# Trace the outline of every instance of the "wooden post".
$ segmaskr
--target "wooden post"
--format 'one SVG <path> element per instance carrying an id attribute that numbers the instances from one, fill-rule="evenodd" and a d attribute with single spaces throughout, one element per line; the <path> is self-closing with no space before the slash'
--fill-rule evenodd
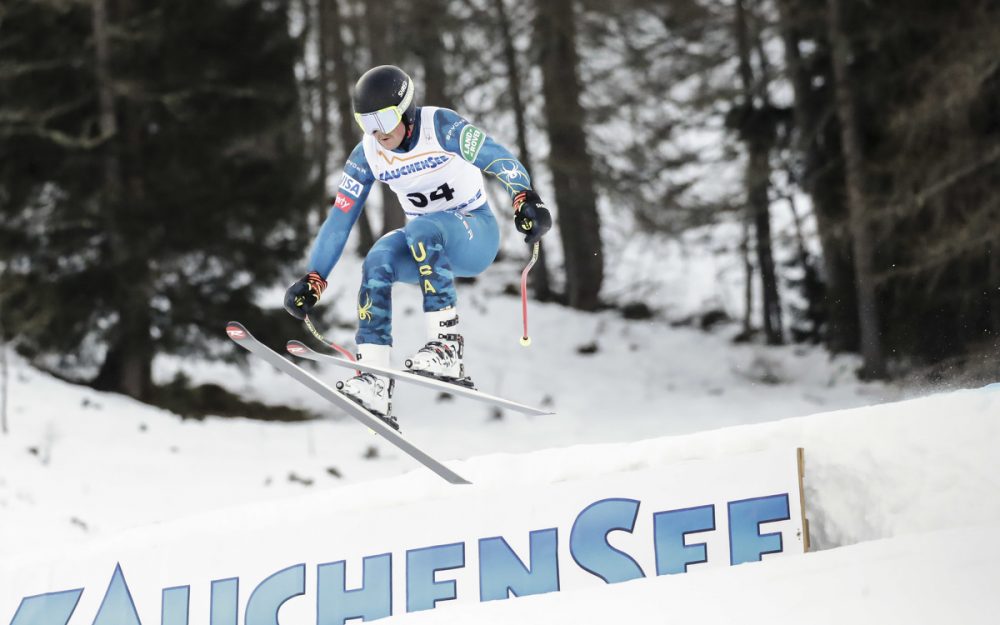
<path id="1" fill-rule="evenodd" d="M 804 457 L 804 449 L 800 447 L 797 450 L 799 498 L 801 508 L 800 512 L 801 516 L 803 536 L 803 548 L 804 552 L 808 552 L 810 548 L 810 541 L 809 522 L 805 512 L 804 483 L 803 485 L 805 464 Z"/>

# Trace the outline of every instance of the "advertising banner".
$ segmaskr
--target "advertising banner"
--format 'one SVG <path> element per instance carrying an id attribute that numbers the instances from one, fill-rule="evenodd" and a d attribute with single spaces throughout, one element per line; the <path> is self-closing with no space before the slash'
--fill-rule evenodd
<path id="1" fill-rule="evenodd" d="M 407 488 L 410 476 L 277 502 L 260 503 L 133 531 L 61 553 L 0 563 L 0 622 L 15 625 L 272 625 L 280 623 L 332 625 L 466 603 L 495 600 L 743 564 L 803 552 L 808 546 L 801 496 L 801 453 L 785 448 L 713 461 L 692 461 L 592 478 L 536 485 L 443 486 L 422 492 Z"/>

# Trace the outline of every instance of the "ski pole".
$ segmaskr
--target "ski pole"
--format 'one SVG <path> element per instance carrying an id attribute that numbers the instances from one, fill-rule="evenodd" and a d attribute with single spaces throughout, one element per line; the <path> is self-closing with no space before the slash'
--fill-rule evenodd
<path id="1" fill-rule="evenodd" d="M 523 334 L 520 339 L 520 343 L 523 347 L 527 347 L 531 345 L 531 339 L 528 332 L 527 292 L 527 280 L 529 272 L 538 260 L 540 248 L 540 241 L 536 241 L 533 246 L 532 254 L 531 258 L 522 273 L 521 280 L 521 294 L 522 306 L 523 328 Z"/>
<path id="2" fill-rule="evenodd" d="M 318 340 L 334 349 L 352 362 L 356 360 L 355 356 L 350 352 L 344 348 L 326 339 L 324 335 L 319 332 L 307 315 L 304 319 L 304 323 L 314 337 Z"/>

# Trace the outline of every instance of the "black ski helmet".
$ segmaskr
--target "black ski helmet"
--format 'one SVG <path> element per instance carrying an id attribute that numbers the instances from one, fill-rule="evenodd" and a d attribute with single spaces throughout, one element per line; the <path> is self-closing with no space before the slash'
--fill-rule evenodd
<path id="1" fill-rule="evenodd" d="M 353 107 L 356 114 L 372 113 L 391 106 L 401 107 L 402 119 L 408 132 L 412 129 L 415 121 L 416 104 L 414 94 L 415 88 L 412 79 L 400 68 L 390 65 L 382 65 L 370 69 L 361 76 L 355 85 L 353 97 Z"/>

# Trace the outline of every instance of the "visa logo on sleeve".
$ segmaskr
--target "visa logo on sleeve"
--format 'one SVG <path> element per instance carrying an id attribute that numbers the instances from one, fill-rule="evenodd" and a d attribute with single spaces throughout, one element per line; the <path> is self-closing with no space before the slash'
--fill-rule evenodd
<path id="1" fill-rule="evenodd" d="M 346 173 L 344 173 L 340 182 L 339 189 L 355 198 L 359 197 L 363 188 L 362 184 Z"/>

